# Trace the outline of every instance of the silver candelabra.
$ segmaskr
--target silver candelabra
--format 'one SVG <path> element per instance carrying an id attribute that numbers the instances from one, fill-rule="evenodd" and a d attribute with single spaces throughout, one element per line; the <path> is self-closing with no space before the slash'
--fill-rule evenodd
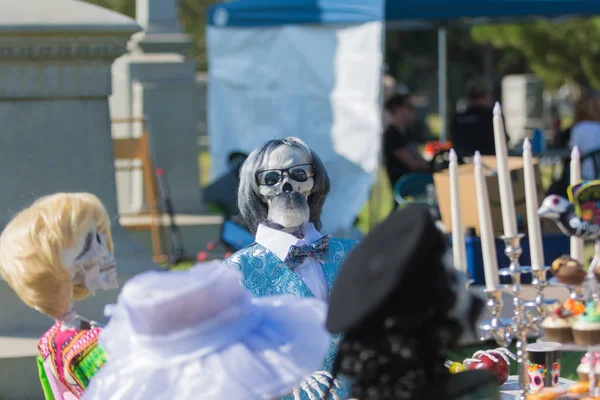
<path id="1" fill-rule="evenodd" d="M 524 235 L 519 233 L 515 236 L 501 236 L 505 244 L 505 255 L 511 260 L 508 268 L 500 269 L 499 274 L 503 276 L 510 276 L 511 283 L 494 290 L 486 290 L 488 300 L 487 305 L 492 315 L 492 320 L 480 327 L 485 333 L 483 340 L 494 339 L 500 346 L 508 347 L 515 339 L 520 389 L 519 400 L 525 400 L 529 384 L 529 379 L 527 365 L 527 357 L 525 348 L 529 334 L 538 335 L 540 331 L 540 324 L 547 314 L 546 300 L 543 293 L 548 284 L 546 277 L 549 266 L 534 270 L 530 267 L 521 266 L 519 260 L 522 253 L 520 242 Z M 522 291 L 521 278 L 525 274 L 532 274 L 532 284 L 536 291 L 535 300 L 528 302 L 524 300 Z M 509 293 L 512 297 L 514 311 L 511 318 L 501 318 L 501 313 L 504 305 L 503 298 L 503 293 Z"/>

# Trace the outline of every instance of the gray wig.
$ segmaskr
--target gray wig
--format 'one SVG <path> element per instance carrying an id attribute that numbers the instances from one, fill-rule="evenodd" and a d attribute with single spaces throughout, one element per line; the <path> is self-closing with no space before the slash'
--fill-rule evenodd
<path id="1" fill-rule="evenodd" d="M 323 205 L 330 189 L 330 181 L 322 161 L 302 140 L 294 137 L 270 140 L 250 154 L 243 164 L 240 171 L 240 181 L 238 189 L 238 207 L 243 218 L 251 232 L 255 234 L 259 224 L 267 221 L 268 206 L 260 194 L 255 174 L 260 171 L 263 161 L 272 151 L 281 146 L 288 146 L 302 150 L 309 155 L 314 171 L 314 186 L 308 199 L 310 211 L 310 221 L 315 225 L 316 229 L 321 229 L 320 217 Z"/>

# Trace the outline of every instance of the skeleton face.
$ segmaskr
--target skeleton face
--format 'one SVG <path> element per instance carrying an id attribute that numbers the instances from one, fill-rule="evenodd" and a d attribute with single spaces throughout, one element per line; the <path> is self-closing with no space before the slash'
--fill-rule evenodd
<path id="1" fill-rule="evenodd" d="M 309 154 L 300 149 L 286 145 L 282 145 L 274 150 L 264 158 L 261 171 L 257 171 L 257 178 L 259 186 L 259 191 L 264 200 L 270 206 L 273 199 L 278 195 L 285 192 L 300 192 L 306 199 L 310 195 L 314 185 L 314 171 Z"/>
<path id="2" fill-rule="evenodd" d="M 64 264 L 68 269 L 71 275 L 74 284 L 82 284 L 92 293 L 98 290 L 107 290 L 117 288 L 118 284 L 115 258 L 111 251 L 107 248 L 106 235 L 97 231 L 95 223 L 91 222 L 88 230 L 82 235 L 78 237 L 74 246 L 64 249 L 62 253 L 62 260 Z"/>

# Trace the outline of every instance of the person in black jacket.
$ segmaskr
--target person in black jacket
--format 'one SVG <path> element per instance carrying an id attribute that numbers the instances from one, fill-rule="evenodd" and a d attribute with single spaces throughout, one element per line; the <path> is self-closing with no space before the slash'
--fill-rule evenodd
<path id="1" fill-rule="evenodd" d="M 408 173 L 413 172 L 431 172 L 431 164 L 422 157 L 416 144 L 411 141 L 412 135 L 410 130 L 415 118 L 415 108 L 410 94 L 396 94 L 386 101 L 385 107 L 391 118 L 391 123 L 384 132 L 383 145 L 384 160 L 390 183 L 393 186 L 399 178 Z M 394 209 L 398 206 L 394 199 Z"/>
<path id="2" fill-rule="evenodd" d="M 474 154 L 477 150 L 483 155 L 495 155 L 492 102 L 493 102 L 492 90 L 483 80 L 475 79 L 468 83 L 467 88 L 467 95 L 469 102 L 468 108 L 463 112 L 456 114 L 451 121 L 450 129 L 450 133 L 454 149 L 461 154 Z"/>

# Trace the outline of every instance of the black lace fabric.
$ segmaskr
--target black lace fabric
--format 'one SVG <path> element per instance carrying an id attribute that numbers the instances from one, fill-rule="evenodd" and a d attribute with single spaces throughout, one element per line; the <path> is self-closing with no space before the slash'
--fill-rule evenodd
<path id="1" fill-rule="evenodd" d="M 449 278 L 442 268 L 423 268 L 417 275 L 405 277 L 409 279 L 419 279 L 413 282 L 429 282 L 429 288 L 418 295 L 400 291 L 375 313 L 357 327 L 346 333 L 342 341 L 334 368 L 334 374 L 340 374 L 350 377 L 353 381 L 351 396 L 360 400 L 417 399 L 429 400 L 446 399 L 446 382 L 449 376 L 448 370 L 444 366 L 443 350 L 453 346 L 461 334 L 461 328 L 458 322 L 446 316 L 456 300 L 456 296 L 450 288 Z M 431 270 L 438 271 L 437 278 L 432 279 Z M 423 281 L 423 276 L 429 273 L 429 279 Z M 407 301 L 412 297 L 412 303 L 407 307 Z"/>

